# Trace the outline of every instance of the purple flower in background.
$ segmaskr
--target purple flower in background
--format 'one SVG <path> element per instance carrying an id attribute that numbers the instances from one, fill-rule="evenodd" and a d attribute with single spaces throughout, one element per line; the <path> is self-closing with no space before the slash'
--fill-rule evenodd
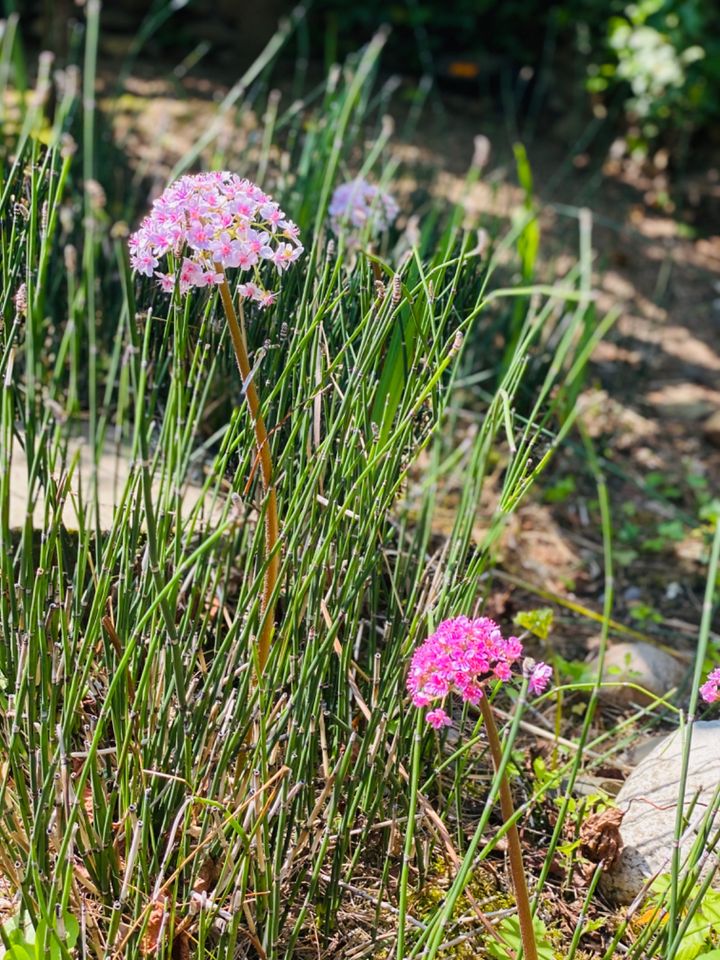
<path id="1" fill-rule="evenodd" d="M 338 235 L 345 226 L 351 227 L 350 240 L 356 242 L 356 234 L 366 227 L 371 235 L 376 235 L 386 230 L 397 218 L 399 207 L 392 196 L 362 178 L 358 178 L 338 186 L 333 193 L 329 208 L 331 229 Z"/>

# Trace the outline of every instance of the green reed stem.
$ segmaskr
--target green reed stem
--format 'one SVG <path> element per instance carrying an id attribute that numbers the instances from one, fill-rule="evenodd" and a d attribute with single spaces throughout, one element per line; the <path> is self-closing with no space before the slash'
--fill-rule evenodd
<path id="1" fill-rule="evenodd" d="M 403 860 L 400 880 L 398 904 L 398 927 L 396 953 L 397 960 L 403 960 L 405 953 L 405 935 L 408 894 L 408 883 L 410 863 L 415 839 L 415 820 L 418 798 L 418 788 L 420 773 L 420 763 L 422 751 L 422 731 L 424 720 L 423 711 L 418 709 L 413 736 L 409 802 L 407 828 L 403 853 Z"/>

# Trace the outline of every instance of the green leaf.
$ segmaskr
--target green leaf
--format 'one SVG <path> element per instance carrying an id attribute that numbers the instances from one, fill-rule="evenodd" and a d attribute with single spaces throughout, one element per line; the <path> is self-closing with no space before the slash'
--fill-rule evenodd
<path id="1" fill-rule="evenodd" d="M 720 519 L 720 500 L 714 499 L 703 506 L 699 512 L 700 519 L 708 522 L 715 523 Z"/>
<path id="2" fill-rule="evenodd" d="M 675 954 L 675 960 L 695 960 L 707 942 L 709 931 L 706 923 L 702 924 L 703 929 L 693 929 L 695 923 L 691 923 L 686 931 L 678 948 Z M 697 921 L 701 919 L 696 916 L 693 920 Z"/>
<path id="3" fill-rule="evenodd" d="M 595 678 L 592 670 L 585 662 L 577 660 L 567 660 L 559 655 L 555 655 L 553 660 L 561 676 L 569 678 L 573 682 L 578 683 L 593 682 Z"/>
<path id="4" fill-rule="evenodd" d="M 398 315 L 380 378 L 371 417 L 379 428 L 379 440 L 381 444 L 388 439 L 397 410 L 401 402 L 415 351 L 417 336 L 417 326 L 411 307 L 403 306 Z"/>
<path id="5" fill-rule="evenodd" d="M 57 929 L 54 927 L 50 929 L 44 920 L 40 920 L 37 928 L 36 939 L 38 943 L 42 943 L 44 939 L 49 946 L 49 954 L 50 960 L 62 960 L 62 951 L 58 939 Z M 64 913 L 63 922 L 65 932 L 63 941 L 68 950 L 72 950 L 79 936 L 80 929 L 78 921 L 69 913 Z"/>
<path id="6" fill-rule="evenodd" d="M 702 908 L 704 914 L 709 921 L 720 928 L 720 893 L 711 888 L 706 893 L 703 899 Z"/>
<path id="7" fill-rule="evenodd" d="M 6 957 L 10 960 L 37 960 L 34 946 L 29 946 L 25 943 L 14 943 L 6 953 Z"/>
<path id="8" fill-rule="evenodd" d="M 518 177 L 521 186 L 526 196 L 526 202 L 532 200 L 533 186 L 533 180 L 531 168 L 524 145 L 516 142 L 513 146 Z"/>
<path id="9" fill-rule="evenodd" d="M 77 942 L 80 932 L 80 926 L 78 921 L 70 914 L 65 914 L 64 919 L 66 934 L 65 942 L 69 950 L 73 948 Z"/>
<path id="10" fill-rule="evenodd" d="M 554 613 L 552 608 L 547 607 L 529 611 L 522 611 L 518 612 L 514 619 L 515 624 L 522 627 L 541 639 L 546 640 L 548 637 L 554 621 Z"/>
<path id="11" fill-rule="evenodd" d="M 516 955 L 519 951 L 522 945 L 519 922 L 517 916 L 512 916 L 503 919 L 498 926 L 498 931 Z M 555 960 L 554 950 L 547 938 L 547 931 L 545 925 L 535 916 L 533 923 L 537 949 L 538 960 Z M 510 960 L 510 955 L 503 944 L 494 940 L 486 940 L 486 947 L 489 955 L 496 960 Z"/>
<path id="12" fill-rule="evenodd" d="M 573 475 L 569 475 L 555 482 L 552 486 L 545 489 L 544 494 L 545 501 L 551 503 L 558 503 L 563 502 L 569 498 L 576 490 L 576 483 Z"/>
<path id="13" fill-rule="evenodd" d="M 30 921 L 29 915 L 18 913 L 8 919 L 3 926 L 3 930 L 10 944 L 15 945 L 21 945 L 34 944 L 35 938 L 35 931 Z"/>
<path id="14" fill-rule="evenodd" d="M 658 533 L 662 536 L 677 541 L 682 541 L 685 536 L 685 528 L 683 523 L 677 519 L 659 524 L 658 529 Z"/>

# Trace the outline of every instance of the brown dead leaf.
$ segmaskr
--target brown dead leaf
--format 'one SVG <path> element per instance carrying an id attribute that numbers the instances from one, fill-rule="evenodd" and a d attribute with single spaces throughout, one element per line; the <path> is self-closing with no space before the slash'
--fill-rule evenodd
<path id="1" fill-rule="evenodd" d="M 193 885 L 193 891 L 198 894 L 209 893 L 214 887 L 217 881 L 219 874 L 219 870 L 218 863 L 212 857 L 208 857 L 203 863 L 201 868 Z"/>
<path id="2" fill-rule="evenodd" d="M 604 869 L 612 868 L 623 847 L 623 842 L 620 827 L 624 814 L 619 808 L 609 808 L 587 818 L 581 827 L 580 836 L 580 851 L 585 858 L 594 863 L 602 863 Z"/>
<path id="3" fill-rule="evenodd" d="M 90 785 L 86 783 L 83 795 L 83 807 L 90 823 L 94 823 L 94 802 L 93 793 Z"/>
<path id="4" fill-rule="evenodd" d="M 172 960 L 190 960 L 190 939 L 188 934 L 184 929 L 176 934 L 173 940 L 172 951 Z"/>
<path id="5" fill-rule="evenodd" d="M 141 941 L 140 950 L 143 956 L 149 956 L 158 953 L 160 935 L 161 933 L 166 912 L 166 906 L 167 896 L 163 893 L 153 904 L 146 929 Z"/>

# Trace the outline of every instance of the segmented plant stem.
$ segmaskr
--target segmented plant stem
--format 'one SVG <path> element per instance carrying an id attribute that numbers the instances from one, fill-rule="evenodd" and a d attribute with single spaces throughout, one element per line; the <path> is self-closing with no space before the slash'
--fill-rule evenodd
<path id="1" fill-rule="evenodd" d="M 279 524 L 277 508 L 277 498 L 272 478 L 272 462 L 267 432 L 261 412 L 258 392 L 252 379 L 245 337 L 236 313 L 227 279 L 225 277 L 219 288 L 248 405 L 253 422 L 266 502 L 265 520 L 266 568 L 261 609 L 261 625 L 258 640 L 258 667 L 261 674 L 268 660 L 274 625 L 274 608 L 272 599 L 279 572 L 280 557 L 276 547 L 279 536 Z M 216 265 L 217 272 L 223 272 L 222 268 Z"/>
<path id="2" fill-rule="evenodd" d="M 511 876 L 515 893 L 524 956 L 525 960 L 538 960 L 534 933 L 533 922 L 517 825 L 513 822 L 507 833 Z M 486 696 L 479 701 L 495 770 L 500 771 L 503 753 L 491 706 Z M 514 808 L 507 773 L 503 771 L 499 787 L 502 816 L 506 823 L 512 822 L 514 815 Z"/>

